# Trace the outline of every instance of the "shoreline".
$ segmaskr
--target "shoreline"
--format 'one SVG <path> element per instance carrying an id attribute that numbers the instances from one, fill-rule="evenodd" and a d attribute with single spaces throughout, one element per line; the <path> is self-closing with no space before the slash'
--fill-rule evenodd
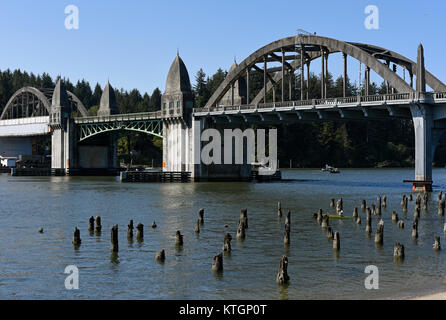
<path id="1" fill-rule="evenodd" d="M 441 291 L 443 292 L 439 292 L 425 295 L 409 298 L 408 300 L 446 300 L 446 291 Z"/>

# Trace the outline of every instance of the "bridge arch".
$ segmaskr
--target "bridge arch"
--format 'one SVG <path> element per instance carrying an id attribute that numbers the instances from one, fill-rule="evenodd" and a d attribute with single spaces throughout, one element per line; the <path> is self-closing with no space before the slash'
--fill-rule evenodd
<path id="1" fill-rule="evenodd" d="M 51 109 L 51 102 L 53 89 L 39 89 L 30 86 L 26 86 L 16 91 L 11 97 L 4 108 L 0 117 L 0 120 L 41 116 L 49 116 Z M 66 91 L 71 105 L 71 110 L 78 110 L 82 117 L 88 116 L 87 110 L 79 98 L 69 91 Z"/>
<path id="2" fill-rule="evenodd" d="M 84 141 L 94 136 L 108 132 L 125 130 L 126 131 L 131 131 L 143 133 L 161 138 L 163 138 L 163 126 L 161 120 L 143 120 L 141 121 L 128 121 L 122 122 L 118 121 L 99 123 L 78 123 L 79 129 L 78 142 Z"/>
<path id="3" fill-rule="evenodd" d="M 313 47 L 313 51 L 308 52 L 306 59 L 310 61 L 322 57 L 322 50 L 327 51 L 328 54 L 333 53 L 340 52 L 357 60 L 363 63 L 389 83 L 394 88 L 399 92 L 414 92 L 413 88 L 387 66 L 378 59 L 381 59 L 402 66 L 408 70 L 412 75 L 416 75 L 416 63 L 394 52 L 381 47 L 364 44 L 349 42 L 345 42 L 330 38 L 311 35 L 299 35 L 281 39 L 273 42 L 259 49 L 249 56 L 230 72 L 222 83 L 206 104 L 206 108 L 216 106 L 223 97 L 237 80 L 245 75 L 247 71 L 254 67 L 255 69 L 255 64 L 266 61 L 268 56 L 279 58 L 273 53 L 279 51 L 292 51 L 296 52 L 300 46 L 307 47 Z M 427 71 L 426 74 L 426 83 L 435 90 L 446 91 L 446 85 L 444 84 Z M 254 104 L 259 103 L 265 95 L 264 87 L 252 102 Z M 300 63 L 297 59 L 287 66 L 293 69 L 293 71 L 300 67 Z M 282 80 L 282 76 L 279 71 L 272 80 L 276 82 Z M 267 92 L 273 88 L 272 81 L 268 81 L 266 87 Z M 320 48 L 318 53 L 314 48 Z"/>

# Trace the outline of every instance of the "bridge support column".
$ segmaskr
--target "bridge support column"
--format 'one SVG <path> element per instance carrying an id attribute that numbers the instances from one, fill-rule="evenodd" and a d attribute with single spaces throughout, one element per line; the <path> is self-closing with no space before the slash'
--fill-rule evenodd
<path id="1" fill-rule="evenodd" d="M 432 107 L 425 104 L 417 104 L 410 107 L 413 119 L 415 135 L 415 180 L 413 181 L 413 187 L 414 191 L 432 191 L 432 162 L 436 144 L 434 140 L 433 131 L 433 126 Z M 439 137 L 435 139 L 438 142 Z"/>
<path id="2" fill-rule="evenodd" d="M 56 169 L 63 169 L 67 170 L 74 165 L 74 151 L 74 124 L 69 119 L 66 123 L 66 127 L 62 126 L 58 127 L 53 127 L 51 143 L 52 156 L 51 161 L 51 168 Z"/>

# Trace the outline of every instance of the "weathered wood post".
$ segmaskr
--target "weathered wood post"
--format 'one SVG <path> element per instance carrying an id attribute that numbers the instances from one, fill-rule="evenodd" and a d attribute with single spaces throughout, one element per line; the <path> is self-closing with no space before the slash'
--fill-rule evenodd
<path id="1" fill-rule="evenodd" d="M 326 214 L 324 214 L 322 218 L 322 220 L 321 225 L 322 229 L 326 229 L 329 225 L 329 216 Z"/>
<path id="2" fill-rule="evenodd" d="M 200 221 L 198 218 L 194 231 L 197 235 L 198 234 L 200 233 Z"/>
<path id="3" fill-rule="evenodd" d="M 444 215 L 445 207 L 446 202 L 445 199 L 440 199 L 438 203 L 438 214 L 439 216 L 443 216 Z"/>
<path id="4" fill-rule="evenodd" d="M 101 221 L 101 217 L 99 216 L 97 216 L 95 222 L 95 231 L 97 234 L 101 233 L 102 228 Z"/>
<path id="5" fill-rule="evenodd" d="M 91 234 L 94 230 L 94 224 L 95 220 L 93 216 L 92 215 L 89 219 L 89 224 L 88 229 L 90 232 Z"/>
<path id="6" fill-rule="evenodd" d="M 444 233 L 446 233 L 446 221 L 444 224 Z"/>
<path id="7" fill-rule="evenodd" d="M 246 234 L 245 233 L 245 229 L 243 224 L 239 224 L 237 229 L 237 233 L 236 236 L 238 240 L 242 240 L 245 239 Z"/>
<path id="8" fill-rule="evenodd" d="M 386 208 L 387 204 L 387 202 L 386 204 L 387 198 L 385 194 L 382 199 L 382 207 L 385 208 Z"/>
<path id="9" fill-rule="evenodd" d="M 400 229 L 404 229 L 404 221 L 403 220 L 399 220 L 398 222 L 398 226 Z"/>
<path id="10" fill-rule="evenodd" d="M 407 204 L 406 195 L 403 195 L 403 200 L 402 198 L 401 204 L 403 211 L 406 212 L 407 210 Z"/>
<path id="11" fill-rule="evenodd" d="M 376 214 L 376 208 L 375 204 L 372 204 L 371 207 L 371 214 L 375 216 Z"/>
<path id="12" fill-rule="evenodd" d="M 162 250 L 157 252 L 155 258 L 156 261 L 160 262 L 164 262 L 165 260 L 165 251 L 163 248 Z"/>
<path id="13" fill-rule="evenodd" d="M 337 251 L 340 250 L 340 237 L 339 232 L 335 232 L 333 240 L 333 250 Z"/>
<path id="14" fill-rule="evenodd" d="M 381 219 L 378 224 L 378 226 L 375 235 L 375 243 L 381 245 L 383 244 L 383 239 L 384 225 L 384 221 Z"/>
<path id="15" fill-rule="evenodd" d="M 330 200 L 330 207 L 333 208 L 335 207 L 335 200 L 336 199 L 332 198 Z"/>
<path id="16" fill-rule="evenodd" d="M 287 214 L 285 221 L 285 225 L 288 224 L 292 223 L 291 222 L 291 211 L 288 211 Z"/>
<path id="17" fill-rule="evenodd" d="M 223 254 L 221 253 L 215 256 L 214 255 L 212 266 L 212 271 L 217 272 L 222 272 L 223 270 Z"/>
<path id="18" fill-rule="evenodd" d="M 435 241 L 433 245 L 433 249 L 436 250 L 441 250 L 440 242 L 440 238 L 439 236 L 435 236 Z"/>
<path id="19" fill-rule="evenodd" d="M 111 228 L 111 252 L 117 252 L 119 251 L 118 236 L 118 225 L 116 225 Z"/>
<path id="20" fill-rule="evenodd" d="M 396 211 L 392 211 L 392 221 L 396 223 L 396 221 L 397 223 L 399 219 L 398 214 Z"/>
<path id="21" fill-rule="evenodd" d="M 202 207 L 199 211 L 199 219 L 200 225 L 203 225 L 204 223 L 204 210 Z"/>
<path id="22" fill-rule="evenodd" d="M 361 218 L 361 216 L 358 216 L 356 220 L 356 224 L 360 225 L 362 223 Z"/>
<path id="23" fill-rule="evenodd" d="M 287 246 L 290 244 L 290 224 L 285 224 L 284 239 L 284 245 Z"/>
<path id="24" fill-rule="evenodd" d="M 139 223 L 136 228 L 136 238 L 138 241 L 142 241 L 144 237 L 144 225 L 141 223 Z"/>
<path id="25" fill-rule="evenodd" d="M 176 236 L 175 245 L 178 246 L 182 246 L 183 244 L 183 236 L 178 229 L 176 232 Z"/>
<path id="26" fill-rule="evenodd" d="M 418 219 L 415 219 L 412 226 L 412 237 L 413 239 L 417 239 L 418 237 Z"/>
<path id="27" fill-rule="evenodd" d="M 428 193 L 424 193 L 422 199 L 423 205 L 423 209 L 426 210 L 428 209 Z"/>
<path id="28" fill-rule="evenodd" d="M 378 196 L 377 199 L 376 214 L 379 216 L 381 216 L 381 212 L 382 204 L 381 196 Z"/>
<path id="29" fill-rule="evenodd" d="M 409 194 L 408 199 L 409 201 L 413 201 L 413 197 L 412 194 Z"/>
<path id="30" fill-rule="evenodd" d="M 133 228 L 134 230 L 133 220 L 130 220 L 129 225 L 128 223 L 127 237 L 128 239 L 132 239 L 133 237 Z"/>
<path id="31" fill-rule="evenodd" d="M 248 224 L 247 209 L 242 209 L 240 215 L 239 224 L 243 224 L 245 229 L 248 229 Z"/>
<path id="32" fill-rule="evenodd" d="M 394 250 L 394 259 L 399 260 L 400 260 L 404 259 L 405 255 L 404 245 L 400 244 L 398 241 L 395 243 Z"/>
<path id="33" fill-rule="evenodd" d="M 328 240 L 333 240 L 334 236 L 334 233 L 332 228 L 330 227 L 328 227 L 327 230 L 326 235 Z"/>
<path id="34" fill-rule="evenodd" d="M 358 208 L 356 207 L 354 207 L 353 214 L 353 219 L 356 221 L 358 217 Z"/>
<path id="35" fill-rule="evenodd" d="M 342 210 L 343 212 L 343 201 L 341 197 L 337 202 L 336 207 L 336 211 L 338 215 Z"/>
<path id="36" fill-rule="evenodd" d="M 282 217 L 282 212 L 281 203 L 279 200 L 278 205 L 278 210 L 277 214 L 279 218 Z"/>
<path id="37" fill-rule="evenodd" d="M 442 196 L 443 194 L 441 190 L 438 194 L 437 199 L 439 203 L 442 199 Z"/>
<path id="38" fill-rule="evenodd" d="M 224 240 L 223 251 L 227 252 L 231 252 L 232 248 L 231 247 L 231 243 L 232 237 L 230 233 L 226 233 L 224 237 Z"/>
<path id="39" fill-rule="evenodd" d="M 317 213 L 317 220 L 319 224 L 321 224 L 323 213 L 322 209 L 320 208 Z"/>
<path id="40" fill-rule="evenodd" d="M 152 228 L 157 228 L 157 225 L 155 221 L 153 221 L 152 226 Z"/>
<path id="41" fill-rule="evenodd" d="M 75 247 L 80 246 L 81 242 L 80 234 L 80 230 L 76 227 L 75 227 L 72 243 Z"/>
<path id="42" fill-rule="evenodd" d="M 372 220 L 371 213 L 369 209 L 370 208 L 366 208 L 368 209 L 366 215 L 366 227 L 365 231 L 367 234 L 371 234 L 372 230 Z"/>
<path id="43" fill-rule="evenodd" d="M 362 211 L 365 211 L 366 209 L 366 200 L 362 199 L 361 208 Z"/>
<path id="44" fill-rule="evenodd" d="M 414 219 L 419 219 L 420 217 L 420 206 L 417 204 L 416 203 L 414 210 Z"/>
<path id="45" fill-rule="evenodd" d="M 288 260 L 287 256 L 283 255 L 280 261 L 279 269 L 276 281 L 279 284 L 284 285 L 288 283 L 290 279 L 287 272 Z"/>

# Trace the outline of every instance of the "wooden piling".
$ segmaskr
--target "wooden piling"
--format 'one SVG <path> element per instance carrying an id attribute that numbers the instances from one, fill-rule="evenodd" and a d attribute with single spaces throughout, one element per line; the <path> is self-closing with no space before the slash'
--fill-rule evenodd
<path id="1" fill-rule="evenodd" d="M 215 272 L 222 272 L 223 270 L 223 254 L 221 253 L 215 256 L 214 255 L 212 266 L 212 271 Z"/>
<path id="2" fill-rule="evenodd" d="M 136 228 L 136 238 L 138 241 L 142 241 L 144 237 L 144 225 L 141 223 L 139 223 Z"/>
<path id="3" fill-rule="evenodd" d="M 276 281 L 278 284 L 285 285 L 289 283 L 290 277 L 289 277 L 287 272 L 288 260 L 287 256 L 283 255 L 280 261 L 279 270 L 277 276 Z"/>
<path id="4" fill-rule="evenodd" d="M 118 225 L 116 225 L 111 228 L 111 247 L 110 245 L 111 252 L 117 252 L 119 251 L 118 236 Z"/>

